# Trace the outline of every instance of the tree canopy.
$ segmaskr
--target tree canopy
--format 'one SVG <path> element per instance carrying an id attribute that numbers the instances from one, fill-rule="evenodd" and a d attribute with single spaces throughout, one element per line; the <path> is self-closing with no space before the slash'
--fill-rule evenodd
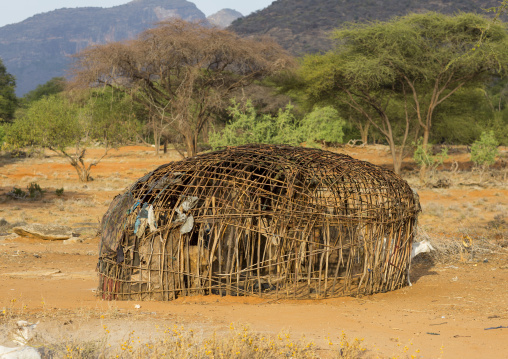
<path id="1" fill-rule="evenodd" d="M 25 106 L 31 103 L 40 99 L 45 96 L 53 95 L 61 92 L 65 90 L 65 86 L 66 80 L 62 77 L 54 77 L 45 83 L 37 86 L 34 90 L 30 91 L 23 96 L 23 102 Z"/>
<path id="2" fill-rule="evenodd" d="M 16 84 L 14 76 L 8 73 L 6 68 L 1 59 L 0 60 L 0 122 L 10 122 L 14 118 L 14 114 L 17 106 L 18 101 L 15 92 L 15 88 Z"/>
<path id="3" fill-rule="evenodd" d="M 343 130 L 345 123 L 336 110 L 330 106 L 324 107 L 317 107 L 301 118 L 296 117 L 292 105 L 288 104 L 284 109 L 280 109 L 276 115 L 264 114 L 258 114 L 251 101 L 247 101 L 243 106 L 233 101 L 233 105 L 227 109 L 231 118 L 222 131 L 213 131 L 210 135 L 209 144 L 215 149 L 226 146 L 235 146 L 253 143 L 272 144 L 285 144 L 298 146 L 305 142 L 309 147 L 314 147 L 321 143 L 329 142 L 338 143 L 342 141 L 344 135 Z"/>
<path id="4" fill-rule="evenodd" d="M 36 148 L 45 148 L 64 156 L 76 170 L 80 180 L 85 182 L 92 180 L 90 173 L 92 167 L 98 164 L 108 153 L 111 149 L 125 143 L 135 136 L 137 123 L 129 103 L 123 97 L 111 92 L 89 91 L 73 99 L 62 95 L 45 96 L 31 104 L 19 119 L 18 117 L 11 126 L 7 127 L 6 142 L 13 148 L 29 147 Z M 103 155 L 86 163 L 85 156 L 88 148 L 91 144 L 99 142 L 104 149 Z"/>
<path id="5" fill-rule="evenodd" d="M 277 115 L 273 116 L 266 114 L 258 115 L 251 101 L 247 101 L 245 105 L 243 106 L 235 102 L 228 109 L 231 119 L 222 131 L 218 132 L 213 131 L 210 135 L 209 144 L 215 149 L 226 146 L 238 146 L 253 143 L 298 145 L 303 141 L 301 134 L 298 130 L 298 121 L 292 112 L 292 106 L 290 105 L 283 109 L 279 109 Z"/>
<path id="6" fill-rule="evenodd" d="M 73 67 L 73 84 L 80 86 L 110 86 L 131 94 L 134 100 L 145 106 L 152 116 L 158 119 L 158 129 L 168 124 L 184 138 L 188 156 L 196 154 L 198 138 L 204 126 L 216 112 L 227 107 L 230 94 L 234 89 L 248 85 L 254 81 L 292 66 L 292 59 L 280 46 L 269 40 L 258 41 L 240 37 L 230 32 L 174 19 L 142 33 L 134 40 L 90 47 L 78 54 Z"/>
<path id="7" fill-rule="evenodd" d="M 349 24 L 335 31 L 336 49 L 323 55 L 310 56 L 305 59 L 302 72 L 304 79 L 308 84 L 306 91 L 311 102 L 336 102 L 348 105 L 360 114 L 384 135 L 394 154 L 396 142 L 403 147 L 409 136 L 419 129 L 423 134 L 423 146 L 427 146 L 436 108 L 460 89 L 467 86 L 478 85 L 489 81 L 494 73 L 505 73 L 508 62 L 508 37 L 504 26 L 479 15 L 466 13 L 450 16 L 434 13 L 408 15 L 387 21 L 364 24 Z M 396 172 L 402 159 L 394 156 Z M 402 134 L 397 141 L 395 134 L 397 125 Z"/>

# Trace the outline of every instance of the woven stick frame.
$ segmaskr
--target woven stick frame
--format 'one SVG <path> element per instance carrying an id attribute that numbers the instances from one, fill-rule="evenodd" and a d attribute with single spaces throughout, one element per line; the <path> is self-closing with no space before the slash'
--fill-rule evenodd
<path id="1" fill-rule="evenodd" d="M 420 204 L 417 196 L 405 181 L 391 171 L 345 155 L 314 149 L 285 146 L 247 145 L 204 154 L 164 165 L 141 178 L 122 195 L 116 197 L 103 219 L 99 261 L 98 265 L 99 279 L 98 295 L 105 299 L 128 300 L 172 300 L 182 296 L 209 294 L 297 299 L 322 298 L 369 294 L 397 289 L 405 285 Z"/>

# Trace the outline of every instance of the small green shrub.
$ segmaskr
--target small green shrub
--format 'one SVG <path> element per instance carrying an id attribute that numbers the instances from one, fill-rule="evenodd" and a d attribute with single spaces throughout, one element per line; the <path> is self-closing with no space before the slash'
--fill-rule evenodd
<path id="1" fill-rule="evenodd" d="M 338 111 L 329 105 L 325 107 L 315 107 L 311 112 L 304 116 L 301 122 L 300 129 L 299 129 L 302 135 L 303 140 L 307 141 L 307 144 L 314 147 L 314 144 L 323 144 L 327 142 L 336 143 L 342 143 L 344 136 L 344 130 L 346 123 L 339 115 Z"/>
<path id="2" fill-rule="evenodd" d="M 15 187 L 14 187 L 12 191 L 8 192 L 7 195 L 15 199 L 22 199 L 27 198 L 34 199 L 38 199 L 42 198 L 42 197 L 45 192 L 36 182 L 31 182 L 27 187 L 27 192 L 19 188 Z"/>
<path id="3" fill-rule="evenodd" d="M 480 139 L 474 142 L 471 148 L 471 160 L 476 166 L 483 167 L 487 167 L 495 163 L 496 156 L 498 155 L 498 150 L 497 148 L 498 144 L 493 131 L 487 132 L 482 132 Z"/>
<path id="4" fill-rule="evenodd" d="M 61 189 L 56 189 L 55 192 L 57 196 L 62 196 L 64 192 L 64 188 L 59 188 Z"/>
<path id="5" fill-rule="evenodd" d="M 428 169 L 431 175 L 433 175 L 438 167 L 443 164 L 444 160 L 448 159 L 448 148 L 444 147 L 440 153 L 435 155 L 432 154 L 431 147 L 424 148 L 422 144 L 422 139 L 419 139 L 416 144 L 416 148 L 413 155 L 414 160 L 420 168 L 420 180 L 424 183 L 427 171 Z"/>
<path id="6" fill-rule="evenodd" d="M 434 169 L 443 164 L 444 160 L 448 159 L 448 148 L 443 148 L 441 152 L 436 155 L 432 155 L 431 150 L 428 146 L 425 150 L 422 144 L 422 139 L 418 140 L 416 149 L 413 155 L 413 158 L 418 165 L 421 166 L 425 165 L 429 168 Z"/>
<path id="7" fill-rule="evenodd" d="M 234 102 L 228 109 L 231 119 L 221 132 L 212 131 L 209 136 L 209 144 L 214 149 L 226 146 L 234 146 L 252 143 L 299 145 L 304 142 L 312 148 L 328 142 L 341 143 L 344 136 L 343 128 L 347 124 L 333 107 L 317 107 L 302 118 L 297 118 L 293 110 L 293 106 L 289 104 L 283 109 L 279 109 L 277 115 L 258 115 L 251 101 L 249 99 L 244 105 Z"/>
<path id="8" fill-rule="evenodd" d="M 27 188 L 29 195 L 30 198 L 33 199 L 38 199 L 42 197 L 45 191 L 43 191 L 39 185 L 35 182 L 31 182 L 28 186 Z"/>
<path id="9" fill-rule="evenodd" d="M 16 199 L 22 199 L 27 197 L 27 193 L 21 189 L 16 187 L 14 187 L 12 191 L 8 192 L 7 195 Z"/>
<path id="10" fill-rule="evenodd" d="M 223 131 L 220 132 L 212 131 L 209 136 L 209 143 L 213 149 L 217 149 L 221 147 L 243 145 L 251 143 L 280 144 L 298 145 L 303 141 L 298 130 L 298 121 L 292 112 L 293 106 L 289 104 L 283 109 L 280 108 L 276 116 L 266 115 L 258 115 L 250 99 L 243 105 L 233 101 L 231 106 L 227 109 L 232 119 L 226 125 Z"/>
<path id="11" fill-rule="evenodd" d="M 4 128 L 0 123 L 0 150 L 2 149 L 4 141 L 5 136 L 5 132 Z"/>
<path id="12" fill-rule="evenodd" d="M 480 174 L 480 182 L 482 181 L 482 177 L 484 173 L 488 168 L 490 166 L 495 163 L 495 160 L 498 154 L 498 143 L 492 130 L 487 132 L 482 132 L 480 139 L 474 142 L 471 148 L 471 160 L 479 170 Z"/>

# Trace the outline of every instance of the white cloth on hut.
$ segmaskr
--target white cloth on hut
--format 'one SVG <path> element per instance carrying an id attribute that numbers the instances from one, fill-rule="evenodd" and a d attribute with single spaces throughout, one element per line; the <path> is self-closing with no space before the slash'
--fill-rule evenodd
<path id="1" fill-rule="evenodd" d="M 194 225 L 194 219 L 192 214 L 188 215 L 186 213 L 196 205 L 199 198 L 192 196 L 187 196 L 175 210 L 177 214 L 176 218 L 174 221 L 175 223 L 184 222 L 183 223 L 180 229 L 180 233 L 183 234 L 189 233 L 192 229 Z"/>
<path id="2" fill-rule="evenodd" d="M 134 232 L 138 238 L 143 237 L 147 226 L 149 227 L 151 232 L 154 232 L 157 228 L 155 216 L 153 208 L 153 205 L 148 205 L 145 203 L 139 213 L 136 219 L 135 225 Z"/>
<path id="3" fill-rule="evenodd" d="M 156 231 L 157 227 L 155 217 L 154 210 L 152 205 L 150 205 L 148 209 L 148 217 L 147 219 L 150 230 L 152 232 Z"/>

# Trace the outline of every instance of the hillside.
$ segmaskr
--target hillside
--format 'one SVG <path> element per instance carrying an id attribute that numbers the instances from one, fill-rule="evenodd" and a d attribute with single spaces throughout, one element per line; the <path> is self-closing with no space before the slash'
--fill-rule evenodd
<path id="1" fill-rule="evenodd" d="M 16 93 L 21 95 L 33 89 L 39 84 L 44 83 L 53 77 L 62 76 L 70 60 L 69 56 L 81 50 L 90 45 L 133 38 L 138 33 L 152 26 L 157 22 L 172 17 L 179 17 L 186 20 L 200 20 L 207 21 L 205 15 L 191 2 L 184 0 L 134 0 L 127 4 L 109 8 L 92 7 L 80 8 L 66 8 L 36 15 L 21 22 L 5 26 L 0 28 L 0 55 L 8 71 L 16 77 L 17 84 Z"/>
<path id="2" fill-rule="evenodd" d="M 214 26 L 221 28 L 225 28 L 229 26 L 233 21 L 244 16 L 241 13 L 235 10 L 231 9 L 223 9 L 207 17 L 208 22 Z"/>
<path id="3" fill-rule="evenodd" d="M 328 37 L 330 31 L 338 27 L 345 22 L 363 22 L 377 20 L 384 20 L 414 12 L 421 12 L 434 11 L 448 14 L 452 14 L 460 11 L 467 12 L 483 12 L 482 8 L 487 8 L 499 5 L 499 0 L 277 0 L 267 7 L 248 16 L 234 21 L 229 28 L 241 35 L 269 35 L 273 37 L 283 46 L 294 54 L 298 55 L 329 50 L 332 44 Z"/>
<path id="4" fill-rule="evenodd" d="M 230 9 L 222 10 L 208 18 L 189 0 L 134 0 L 126 4 L 109 8 L 92 7 L 82 8 L 65 8 L 37 15 L 18 23 L 0 27 L 0 55 L 8 71 L 16 77 L 17 84 L 16 93 L 20 96 L 52 78 L 65 75 L 65 70 L 70 62 L 70 56 L 90 45 L 133 38 L 140 32 L 152 26 L 156 22 L 175 16 L 189 21 L 199 20 L 223 27 L 242 14 Z M 385 20 L 397 15 L 402 15 L 412 12 L 437 11 L 445 13 L 453 13 L 459 11 L 470 11 L 481 12 L 483 8 L 499 5 L 497 0 L 298 0 L 277 0 L 266 8 L 246 17 L 240 17 L 228 28 L 244 36 L 267 34 L 274 37 L 279 43 L 296 55 L 329 50 L 332 44 L 328 37 L 329 32 L 346 21 Z"/>

